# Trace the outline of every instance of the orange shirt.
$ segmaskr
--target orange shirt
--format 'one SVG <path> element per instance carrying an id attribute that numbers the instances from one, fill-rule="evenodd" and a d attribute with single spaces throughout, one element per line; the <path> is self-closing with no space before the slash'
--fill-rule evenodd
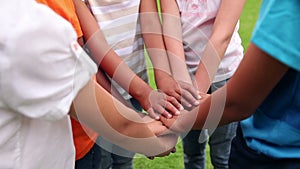
<path id="1" fill-rule="evenodd" d="M 81 37 L 83 34 L 81 30 L 80 24 L 76 14 L 74 5 L 72 0 L 35 0 L 38 2 L 46 5 L 49 7 L 58 14 L 64 18 L 71 23 L 76 32 L 78 37 Z"/>
<path id="2" fill-rule="evenodd" d="M 82 128 L 81 124 L 76 120 L 72 118 L 71 119 L 72 128 L 73 134 L 73 138 L 76 151 L 76 160 L 80 159 L 86 155 L 88 153 L 95 143 L 95 141 L 98 136 L 98 134 L 90 129 L 86 127 Z M 83 34 L 81 30 L 80 24 L 78 19 L 76 15 L 75 8 L 72 0 L 36 0 L 37 2 L 42 3 L 48 6 L 52 9 L 58 14 L 63 17 L 71 23 L 76 31 L 78 37 L 81 37 Z"/>
<path id="3" fill-rule="evenodd" d="M 98 134 L 92 130 L 87 127 L 83 126 L 76 120 L 71 117 L 71 121 L 73 134 L 73 138 L 76 151 L 76 160 L 78 160 L 84 157 L 91 149 L 93 147 L 98 136 Z"/>

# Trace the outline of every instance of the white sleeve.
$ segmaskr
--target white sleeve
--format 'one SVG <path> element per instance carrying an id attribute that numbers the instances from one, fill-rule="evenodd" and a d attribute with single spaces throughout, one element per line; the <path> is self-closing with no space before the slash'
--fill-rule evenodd
<path id="1" fill-rule="evenodd" d="M 14 111 L 22 114 L 31 118 L 42 118 L 48 120 L 54 120 L 59 119 L 66 115 L 74 98 L 82 87 L 84 87 L 93 74 L 97 72 L 97 67 L 93 62 L 76 42 L 77 38 L 72 26 L 65 20 L 43 5 L 39 5 L 34 2 L 33 5 L 25 5 L 26 8 L 21 15 L 18 16 L 15 27 L 11 28 L 6 36 L 6 40 L 4 49 L 1 54 L 3 58 L 1 62 L 1 94 L 6 104 Z"/>

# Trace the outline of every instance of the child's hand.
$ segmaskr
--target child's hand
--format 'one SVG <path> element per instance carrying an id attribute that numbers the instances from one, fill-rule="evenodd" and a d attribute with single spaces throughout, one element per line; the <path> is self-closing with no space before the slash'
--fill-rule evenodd
<path id="1" fill-rule="evenodd" d="M 177 133 L 181 133 L 186 132 L 186 130 L 183 123 L 182 125 L 179 121 L 181 117 L 182 116 L 183 116 L 182 114 L 178 116 L 174 116 L 170 119 L 164 118 L 166 117 L 161 117 L 160 119 L 163 124 L 168 128 L 173 131 Z"/>
<path id="2" fill-rule="evenodd" d="M 190 111 L 184 110 L 181 111 L 180 115 L 176 116 L 174 116 L 170 119 L 169 119 L 162 117 L 160 119 L 161 122 L 168 128 L 172 131 L 176 133 L 183 133 L 187 132 L 192 129 L 193 126 L 197 119 L 199 108 L 200 107 L 195 107 L 194 109 Z M 210 95 L 203 93 L 201 95 L 200 106 L 201 108 L 201 102 L 205 101 L 206 97 L 207 99 Z"/>
<path id="3" fill-rule="evenodd" d="M 197 117 L 197 113 L 187 112 L 189 111 L 183 110 L 179 116 L 174 116 L 170 119 L 169 119 L 162 117 L 161 116 L 160 120 L 170 131 L 166 130 L 169 132 L 174 132 L 180 134 L 186 133 L 187 132 L 192 129 L 193 126 Z"/>
<path id="4" fill-rule="evenodd" d="M 190 108 L 191 108 L 194 106 L 198 106 L 199 104 L 199 99 L 201 98 L 197 89 L 192 85 L 181 81 L 177 82 L 174 78 L 167 74 L 162 72 L 160 72 L 159 75 L 160 76 L 156 78 L 156 84 L 159 90 L 160 90 L 166 94 L 173 97 L 185 107 Z"/>
<path id="5" fill-rule="evenodd" d="M 171 153 L 175 153 L 176 152 L 176 148 L 174 147 L 172 147 L 176 145 L 178 139 L 178 135 L 171 131 L 165 126 L 163 124 L 161 121 L 158 121 L 146 116 L 145 115 L 144 119 L 149 122 L 147 124 L 150 130 L 160 139 L 162 144 L 166 149 L 166 151 L 154 156 L 148 157 L 150 159 L 154 159 L 154 157 L 162 157 L 167 156 Z"/>
<path id="6" fill-rule="evenodd" d="M 149 128 L 156 136 L 160 136 L 162 134 L 167 132 L 167 130 L 170 130 L 165 126 L 164 126 L 162 122 L 157 120 L 155 120 L 152 118 L 148 116 L 145 116 L 143 119 L 147 120 L 148 122 L 147 124 Z"/>
<path id="7" fill-rule="evenodd" d="M 146 98 L 141 102 L 140 102 L 143 108 L 148 112 L 149 116 L 157 120 L 159 120 L 160 116 L 161 115 L 167 118 L 172 118 L 173 115 L 177 115 L 181 113 L 178 111 L 182 109 L 182 108 L 181 104 L 173 97 L 165 94 L 164 93 L 153 90 L 148 94 L 148 97 Z"/>
<path id="8" fill-rule="evenodd" d="M 191 84 L 185 82 L 179 81 L 178 80 L 178 84 L 180 88 L 181 99 L 181 103 L 186 107 L 191 108 L 194 106 L 198 106 L 200 102 L 198 101 L 202 98 L 201 97 L 198 90 Z"/>

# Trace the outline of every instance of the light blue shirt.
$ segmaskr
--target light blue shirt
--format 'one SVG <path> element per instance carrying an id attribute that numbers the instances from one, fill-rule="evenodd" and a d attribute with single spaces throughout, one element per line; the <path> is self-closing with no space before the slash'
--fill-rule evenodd
<path id="1" fill-rule="evenodd" d="M 265 100 L 251 117 L 241 122 L 242 131 L 247 144 L 251 148 L 256 151 L 275 158 L 300 158 L 300 71 L 300 36 L 299 32 L 300 28 L 300 0 L 263 0 L 261 8 L 261 12 L 251 41 L 262 50 L 291 68 L 285 75 Z"/>

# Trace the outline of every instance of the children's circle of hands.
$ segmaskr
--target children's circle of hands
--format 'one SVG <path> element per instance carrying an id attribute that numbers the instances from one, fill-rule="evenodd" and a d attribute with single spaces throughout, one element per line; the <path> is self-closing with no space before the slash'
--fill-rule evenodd
<path id="1" fill-rule="evenodd" d="M 192 128 L 194 121 L 197 117 L 188 118 L 194 120 L 180 120 L 181 115 L 190 113 L 188 111 L 198 106 L 202 100 L 208 96 L 207 94 L 202 94 L 196 89 L 195 85 L 180 81 L 176 81 L 172 76 L 166 74 L 166 76 L 155 83 L 157 84 L 158 91 L 152 90 L 148 97 L 148 104 L 141 104 L 145 111 L 146 110 L 148 114 L 148 118 L 152 118 L 153 120 L 147 124 L 150 130 L 158 137 L 170 137 L 170 139 L 178 139 L 178 135 L 188 131 Z M 169 147 L 167 151 L 157 155 L 155 157 L 162 157 L 177 152 L 173 144 L 173 147 Z M 152 156 L 148 159 L 154 159 L 154 155 Z"/>

